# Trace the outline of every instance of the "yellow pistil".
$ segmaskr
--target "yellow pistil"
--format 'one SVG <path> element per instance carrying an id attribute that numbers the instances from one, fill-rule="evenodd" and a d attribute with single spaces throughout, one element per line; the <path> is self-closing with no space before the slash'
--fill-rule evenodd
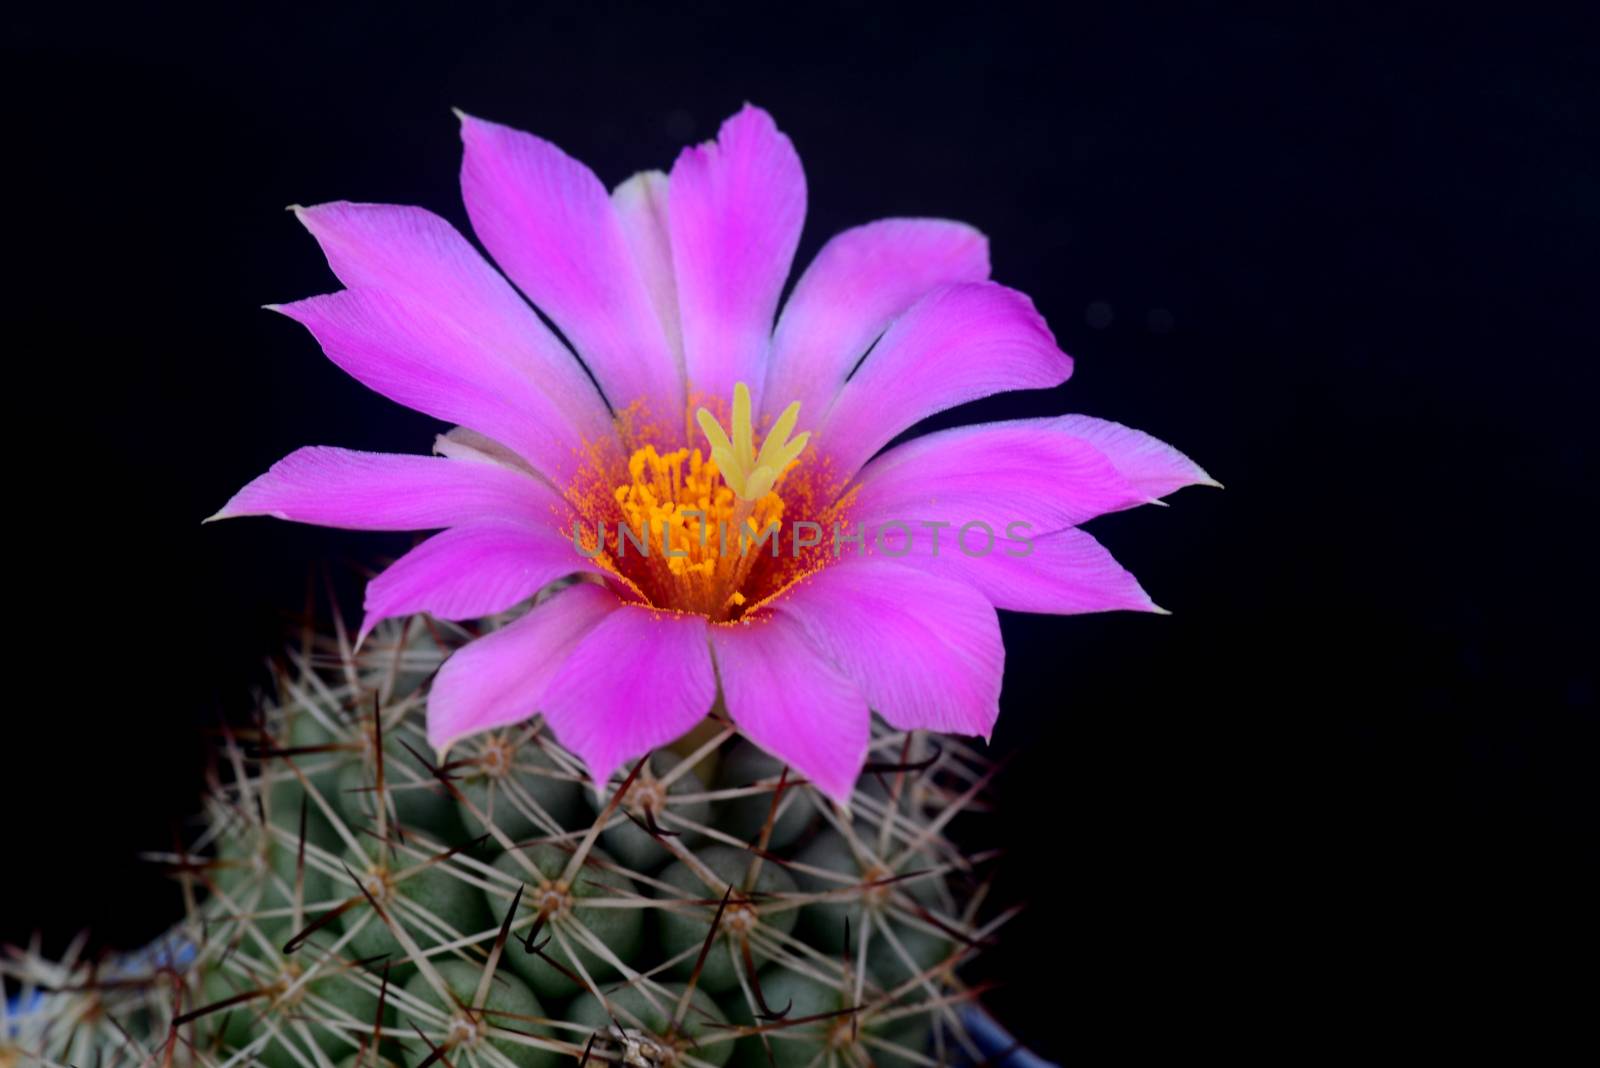
<path id="1" fill-rule="evenodd" d="M 754 502 L 769 493 L 779 477 L 801 454 L 810 436 L 809 431 L 789 439 L 797 421 L 800 407 L 799 402 L 791 403 L 782 413 L 764 439 L 759 452 L 755 449 L 750 394 L 746 385 L 741 382 L 735 386 L 730 437 L 707 408 L 697 409 L 696 419 L 710 446 L 711 456 L 729 487 L 740 500 Z"/>

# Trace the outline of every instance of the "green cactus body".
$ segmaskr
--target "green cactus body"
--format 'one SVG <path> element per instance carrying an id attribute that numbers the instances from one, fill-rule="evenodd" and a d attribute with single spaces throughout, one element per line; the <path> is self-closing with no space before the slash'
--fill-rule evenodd
<path id="1" fill-rule="evenodd" d="M 281 955 L 269 946 L 254 953 L 245 948 L 203 970 L 199 992 L 205 1004 L 226 1006 L 201 1018 L 201 1042 L 228 1056 L 249 1049 L 255 1061 L 269 1068 L 298 1068 L 313 1046 L 333 1059 L 358 1052 L 379 1026 L 379 984 L 352 963 L 333 960 L 315 962 Z M 385 1024 L 393 1019 L 392 1004 L 382 1007 Z"/>
<path id="2" fill-rule="evenodd" d="M 464 837 L 461 822 L 446 790 L 423 766 L 398 738 L 389 737 L 384 739 L 384 785 L 380 794 L 377 784 L 376 748 L 369 729 L 364 723 L 361 730 L 362 746 L 359 758 L 347 761 L 337 774 L 336 789 L 339 807 L 347 822 L 354 826 L 376 826 L 380 797 L 388 807 L 385 817 L 413 830 L 422 832 L 442 842 L 458 842 Z M 411 747 L 425 752 L 420 738 Z"/>
<path id="3" fill-rule="evenodd" d="M 419 971 L 406 983 L 403 993 L 404 1011 L 415 1032 L 402 1042 L 412 1064 L 419 1063 L 436 1047 L 469 1051 L 487 1062 L 494 1059 L 489 1049 L 518 1068 L 552 1068 L 562 1058 L 548 1043 L 550 1031 L 542 1022 L 546 1013 L 536 995 L 518 977 L 499 971 L 489 979 L 481 1004 L 477 999 L 483 969 L 461 960 L 441 960 L 432 967 L 445 989 L 442 997 L 431 977 Z"/>
<path id="4" fill-rule="evenodd" d="M 676 962 L 671 971 L 684 979 L 691 975 L 699 957 L 696 951 L 706 943 L 717 904 L 726 898 L 722 920 L 701 965 L 700 986 L 716 994 L 737 986 L 743 949 L 749 947 L 752 959 L 759 962 L 794 929 L 797 913 L 790 902 L 798 891 L 793 879 L 781 867 L 733 847 L 711 845 L 693 857 L 676 862 L 661 874 L 661 881 L 671 888 L 662 897 L 669 905 L 660 914 L 660 934 L 663 951 Z"/>
<path id="5" fill-rule="evenodd" d="M 784 769 L 783 764 L 746 741 L 738 740 L 729 746 L 718 772 L 718 788 L 724 797 L 717 802 L 717 823 L 730 834 L 744 841 L 757 841 L 774 807 L 775 787 Z M 815 810 L 804 798 L 803 791 L 794 790 L 777 797 L 778 812 L 769 837 L 768 848 L 781 848 L 791 845 L 815 821 Z"/>
<path id="6" fill-rule="evenodd" d="M 690 990 L 686 985 L 667 983 L 647 989 L 640 985 L 625 986 L 613 992 L 586 993 L 574 1000 L 567 1012 L 568 1021 L 626 1050 L 629 1044 L 655 1050 L 658 1061 L 670 1061 L 689 1054 L 716 1068 L 722 1068 L 733 1054 L 734 1044 L 728 1037 L 726 1015 L 704 990 Z"/>
<path id="7" fill-rule="evenodd" d="M 301 902 L 321 904 L 332 896 L 331 882 L 325 873 L 313 865 L 302 863 L 298 843 L 288 841 L 282 830 L 274 832 L 272 828 L 240 827 L 218 839 L 218 864 L 215 877 L 220 894 L 229 896 L 239 908 L 252 914 L 261 932 L 269 942 L 280 945 L 304 924 L 304 911 L 298 920 L 294 909 L 298 883 Z"/>
<path id="8" fill-rule="evenodd" d="M 525 944 L 507 946 L 505 960 L 541 997 L 568 997 L 585 988 L 584 975 L 597 982 L 609 979 L 637 959 L 642 940 L 643 912 L 639 907 L 625 907 L 628 901 L 642 899 L 637 889 L 607 856 L 593 849 L 570 878 L 565 874 L 574 854 L 548 843 L 512 849 L 493 862 L 500 878 L 487 893 L 489 907 L 502 915 L 508 909 L 516 888 L 521 886 L 520 913 L 510 930 L 532 935 L 535 924 L 541 926 L 536 938 L 545 944 L 541 952 L 530 951 Z M 624 907 L 601 908 L 585 903 L 598 899 L 623 903 Z"/>
<path id="9" fill-rule="evenodd" d="M 345 853 L 346 891 L 360 896 L 356 906 L 341 916 L 353 952 L 362 959 L 381 959 L 409 968 L 417 951 L 425 954 L 440 946 L 483 931 L 491 922 L 478 891 L 451 862 L 419 848 L 365 840 L 358 850 Z"/>
<path id="10" fill-rule="evenodd" d="M 691 849 L 704 840 L 704 836 L 692 828 L 705 825 L 711 812 L 702 781 L 691 767 L 682 765 L 683 756 L 668 750 L 661 750 L 651 755 L 638 772 L 627 796 L 602 833 L 601 844 L 620 862 L 638 872 L 654 872 L 670 861 L 674 855 L 656 835 L 660 833 L 677 839 L 677 844 Z M 620 785 L 623 776 L 618 776 L 612 786 Z"/>
<path id="11" fill-rule="evenodd" d="M 276 726 L 275 739 L 293 756 L 286 756 L 263 770 L 263 792 L 272 823 L 298 835 L 302 810 L 305 815 L 308 839 L 326 848 L 336 847 L 338 839 L 326 807 L 334 807 L 333 819 L 337 817 L 340 772 L 349 759 L 343 734 L 334 726 L 339 718 L 308 698 L 292 707 Z"/>
<path id="12" fill-rule="evenodd" d="M 921 873 L 936 869 L 936 862 L 925 854 L 913 854 L 900 873 L 851 848 L 849 841 L 831 829 L 819 834 L 796 852 L 795 882 L 824 898 L 802 909 L 800 922 L 809 940 L 828 954 L 848 952 L 847 933 L 874 928 L 888 944 L 887 951 L 874 954 L 868 963 L 877 979 L 892 988 L 932 968 L 949 955 L 952 945 L 921 913 L 938 913 L 939 897 L 934 881 Z"/>
<path id="13" fill-rule="evenodd" d="M 494 731 L 460 743 L 450 756 L 461 765 L 456 782 L 461 797 L 456 806 L 461 824 L 474 836 L 485 832 L 492 825 L 516 843 L 584 825 L 590 812 L 584 802 L 581 770 L 569 758 L 564 768 L 530 730 Z"/>
<path id="14" fill-rule="evenodd" d="M 846 1064 L 870 1064 L 880 1068 L 913 1068 L 929 1039 L 926 1017 L 914 1011 L 885 1021 L 851 1012 L 850 990 L 813 975 L 776 966 L 762 972 L 761 983 L 768 1006 L 781 1017 L 774 1022 L 755 1016 L 741 998 L 729 1001 L 731 1020 L 760 1030 L 738 1041 L 733 1062 L 734 1068 L 804 1068 L 833 1056 Z M 783 1026 L 784 1021 L 793 1021 L 792 1026 Z"/>
<path id="15" fill-rule="evenodd" d="M 943 833 L 954 810 L 980 809 L 988 764 L 959 743 L 874 727 L 873 764 L 847 807 L 832 802 L 712 716 L 686 738 L 625 769 L 599 793 L 539 720 L 459 741 L 442 757 L 425 746 L 427 681 L 462 635 L 449 626 L 381 625 L 358 653 L 332 639 L 301 655 L 260 718 L 262 742 L 227 740 L 218 766 L 231 769 L 205 801 L 205 823 L 188 851 L 161 856 L 182 884 L 189 913 L 164 941 L 184 948 L 181 962 L 135 968 L 136 980 L 101 989 L 83 983 L 85 965 L 0 954 L 0 977 L 60 989 L 28 1051 L 53 1063 L 219 1068 L 413 1068 L 424 1060 L 466 1068 L 549 1068 L 585 1057 L 643 1068 L 914 1068 L 976 1055 L 956 1012 L 970 994 L 958 971 L 992 932 L 976 914 L 988 856 L 963 854 Z"/>

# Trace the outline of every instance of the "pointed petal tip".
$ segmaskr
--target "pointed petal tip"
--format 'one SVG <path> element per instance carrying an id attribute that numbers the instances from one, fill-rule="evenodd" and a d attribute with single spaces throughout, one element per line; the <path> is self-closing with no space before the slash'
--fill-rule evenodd
<path id="1" fill-rule="evenodd" d="M 348 206 L 349 202 L 343 201 L 329 201 L 311 205 L 305 205 L 294 203 L 286 206 L 285 210 L 293 214 L 300 223 L 307 229 L 315 232 L 313 225 L 317 215 L 324 213 L 325 209 L 342 205 Z"/>
<path id="2" fill-rule="evenodd" d="M 229 519 L 259 516 L 289 521 L 289 517 L 281 511 L 265 512 L 253 512 L 246 510 L 233 508 L 234 500 L 230 501 L 212 514 L 201 520 L 202 526 Z"/>
<path id="3" fill-rule="evenodd" d="M 460 135 L 464 142 L 470 136 L 476 133 L 492 131 L 496 129 L 504 129 L 498 124 L 475 116 L 458 107 L 451 107 L 450 111 L 458 121 Z"/>
<path id="4" fill-rule="evenodd" d="M 474 142 L 497 128 L 497 124 L 477 117 L 458 107 L 451 107 L 451 111 L 458 122 L 458 132 L 463 143 Z M 463 167 L 467 163 L 463 159 Z"/>
<path id="5" fill-rule="evenodd" d="M 578 754 L 585 767 L 590 773 L 590 781 L 598 797 L 602 799 L 602 803 L 610 799 L 610 780 L 621 765 L 614 766 L 606 771 L 603 775 L 596 772 L 588 759 Z"/>
<path id="6" fill-rule="evenodd" d="M 1138 606 L 1130 605 L 1129 608 L 1136 611 L 1140 611 L 1159 616 L 1172 616 L 1172 612 L 1158 604 L 1143 586 L 1129 572 L 1129 577 L 1133 578 L 1134 588 L 1138 597 L 1142 599 L 1143 604 Z"/>
<path id="7" fill-rule="evenodd" d="M 749 116 L 762 120 L 776 128 L 775 120 L 769 111 L 763 107 L 746 99 L 738 112 L 727 121 L 731 122 L 737 119 Z"/>
<path id="8" fill-rule="evenodd" d="M 842 792 L 835 788 L 829 788 L 819 783 L 813 782 L 814 786 L 826 797 L 837 805 L 847 810 L 850 808 L 853 792 L 853 786 L 845 788 Z"/>
<path id="9" fill-rule="evenodd" d="M 385 617 L 373 615 L 369 610 L 364 616 L 362 624 L 358 632 L 353 651 L 359 652 L 367 638 Z"/>

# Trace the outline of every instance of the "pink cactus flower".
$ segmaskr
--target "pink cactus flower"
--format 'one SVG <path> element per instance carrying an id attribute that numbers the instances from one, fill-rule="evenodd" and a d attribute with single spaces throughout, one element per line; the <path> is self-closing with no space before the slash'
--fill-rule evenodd
<path id="1" fill-rule="evenodd" d="M 303 447 L 243 488 L 216 517 L 256 515 L 363 530 L 439 530 L 370 582 L 363 633 L 387 617 L 423 612 L 458 621 L 518 608 L 557 580 L 584 577 L 450 656 L 433 683 L 427 731 L 435 747 L 539 713 L 602 785 L 624 763 L 691 731 L 720 700 L 739 731 L 836 799 L 847 798 L 866 758 L 872 711 L 896 727 L 989 736 L 997 717 L 1004 656 L 996 609 L 1056 614 L 1160 608 L 1079 524 L 1211 480 L 1184 455 L 1140 431 L 1081 415 L 959 427 L 883 448 L 927 416 L 991 393 L 1058 386 L 1073 368 L 1028 298 L 991 280 L 986 238 L 968 225 L 937 219 L 889 218 L 842 232 L 825 245 L 778 310 L 805 216 L 806 184 L 796 149 L 764 111 L 748 106 L 723 124 L 716 141 L 684 149 L 669 172 L 638 173 L 609 193 L 589 169 L 539 137 L 463 115 L 462 195 L 475 232 L 506 278 L 446 221 L 418 207 L 337 203 L 298 210 L 345 289 L 275 308 L 308 327 L 334 362 L 381 395 L 459 427 L 437 438 L 434 457 Z"/>

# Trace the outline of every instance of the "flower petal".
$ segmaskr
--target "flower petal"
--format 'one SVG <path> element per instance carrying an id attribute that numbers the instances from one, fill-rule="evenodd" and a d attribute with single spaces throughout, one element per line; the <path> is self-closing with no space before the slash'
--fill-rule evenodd
<path id="1" fill-rule="evenodd" d="M 1151 498 L 1128 481 L 1096 445 L 1057 430 L 1053 419 L 965 426 L 920 437 L 896 447 L 865 465 L 849 516 L 869 528 L 888 522 L 908 525 L 915 540 L 932 541 L 933 529 L 927 524 L 947 524 L 953 528 L 942 543 L 951 551 L 961 528 L 971 524 L 973 538 L 1003 537 L 1015 524 L 1022 534 L 1037 536 L 1087 521 L 1095 516 L 1149 502 Z"/>
<path id="2" fill-rule="evenodd" d="M 985 544 L 975 534 L 962 542 L 956 529 L 941 530 L 936 553 L 931 538 L 917 531 L 908 550 L 903 538 L 891 534 L 883 545 L 868 551 L 872 559 L 890 559 L 972 586 L 999 609 L 1061 615 L 1123 610 L 1163 613 L 1130 572 L 1123 568 L 1091 535 L 1074 527 L 1038 536 L 1023 534 L 1008 540 L 1001 531 L 992 544 Z"/>
<path id="3" fill-rule="evenodd" d="M 493 465 L 528 474 L 544 481 L 525 461 L 511 450 L 490 438 L 464 427 L 457 427 L 435 437 L 434 454 L 456 460 Z"/>
<path id="4" fill-rule="evenodd" d="M 492 347 L 432 309 L 379 289 L 350 289 L 273 308 L 308 327 L 333 362 L 377 393 L 426 414 L 466 426 L 508 446 L 555 482 L 563 482 L 585 457 L 581 437 L 528 375 L 489 353 Z"/>
<path id="5" fill-rule="evenodd" d="M 809 640 L 801 623 L 780 613 L 762 613 L 744 623 L 710 627 L 724 701 L 728 711 L 746 737 L 773 756 L 795 768 L 835 801 L 847 803 L 863 766 L 870 741 L 870 712 L 863 696 Z"/>
<path id="6" fill-rule="evenodd" d="M 603 399 L 574 356 L 550 331 L 527 304 L 449 222 L 419 207 L 338 202 L 297 210 L 297 216 L 319 242 L 334 272 L 349 289 L 383 289 L 404 301 L 429 310 L 471 338 L 484 359 L 497 361 L 535 386 L 545 403 L 528 417 L 552 425 L 571 424 L 575 440 L 597 441 L 609 428 L 609 415 Z"/>
<path id="7" fill-rule="evenodd" d="M 979 231 L 962 223 L 936 219 L 884 219 L 833 236 L 802 274 L 777 323 L 764 393 L 766 414 L 775 414 L 792 401 L 801 402 L 799 429 L 817 427 L 851 371 L 890 323 L 930 290 L 948 283 L 986 281 L 990 270 L 987 241 Z"/>
<path id="8" fill-rule="evenodd" d="M 1071 374 L 1072 360 L 1058 349 L 1053 336 L 1029 299 L 1020 293 L 992 283 L 966 283 L 941 287 L 923 298 L 892 324 L 839 394 L 819 432 L 818 447 L 832 462 L 837 479 L 846 479 L 895 436 L 931 414 L 980 397 L 1009 390 L 1052 387 L 1064 381 Z"/>
<path id="9" fill-rule="evenodd" d="M 314 446 L 297 449 L 239 491 L 212 519 L 265 515 L 297 522 L 365 530 L 427 530 L 487 519 L 561 528 L 568 508 L 546 482 L 497 465 L 423 456 L 373 453 Z"/>
<path id="10" fill-rule="evenodd" d="M 516 621 L 466 645 L 444 663 L 431 687 L 427 710 L 427 735 L 430 745 L 442 755 L 456 740 L 479 732 L 520 722 L 535 713 L 544 691 L 579 640 L 620 605 L 616 596 L 604 587 L 583 581 L 559 592 Z"/>
<path id="11" fill-rule="evenodd" d="M 597 567 L 580 555 L 569 540 L 552 531 L 535 530 L 503 523 L 477 523 L 455 527 L 433 536 L 408 552 L 367 585 L 362 638 L 384 618 L 421 612 L 452 620 L 479 618 L 511 608 L 554 580 L 580 572 L 598 572 Z"/>
<path id="12" fill-rule="evenodd" d="M 770 603 L 771 609 L 799 621 L 813 644 L 829 656 L 883 718 L 899 729 L 926 729 L 988 737 L 997 716 L 1004 656 L 997 616 L 988 599 L 970 586 L 894 562 L 875 559 L 856 559 L 835 563 L 805 578 Z"/>
<path id="13" fill-rule="evenodd" d="M 558 740 L 584 760 L 594 781 L 602 787 L 621 764 L 680 737 L 704 718 L 715 700 L 716 683 L 707 642 L 707 620 L 703 616 L 659 611 L 642 605 L 624 603 L 580 641 L 542 697 L 541 709 Z"/>
<path id="14" fill-rule="evenodd" d="M 682 337 L 669 228 L 669 181 L 667 175 L 659 171 L 637 173 L 612 192 L 612 199 L 633 257 L 655 308 L 681 375 L 683 371 Z"/>
<path id="15" fill-rule="evenodd" d="M 1190 485 L 1221 486 L 1201 468 L 1181 452 L 1148 434 L 1114 422 L 1083 415 L 1065 415 L 1050 421 L 1056 430 L 1090 443 L 1102 451 L 1126 478 L 1151 498 L 1159 498 Z"/>
<path id="16" fill-rule="evenodd" d="M 722 125 L 716 141 L 684 149 L 673 166 L 670 181 L 671 210 L 669 219 L 689 387 L 698 401 L 727 400 L 737 382 L 744 381 L 758 394 L 766 379 L 766 363 L 776 309 L 802 229 L 806 203 L 805 174 L 792 144 L 765 111 L 748 105 Z"/>
<path id="17" fill-rule="evenodd" d="M 610 196 L 591 170 L 541 138 L 497 124 L 462 115 L 464 154 L 461 175 L 463 197 L 475 231 L 490 253 L 521 290 L 551 319 L 578 350 L 614 409 L 620 411 L 640 401 L 661 420 L 674 441 L 682 432 L 683 390 L 682 377 Z"/>

